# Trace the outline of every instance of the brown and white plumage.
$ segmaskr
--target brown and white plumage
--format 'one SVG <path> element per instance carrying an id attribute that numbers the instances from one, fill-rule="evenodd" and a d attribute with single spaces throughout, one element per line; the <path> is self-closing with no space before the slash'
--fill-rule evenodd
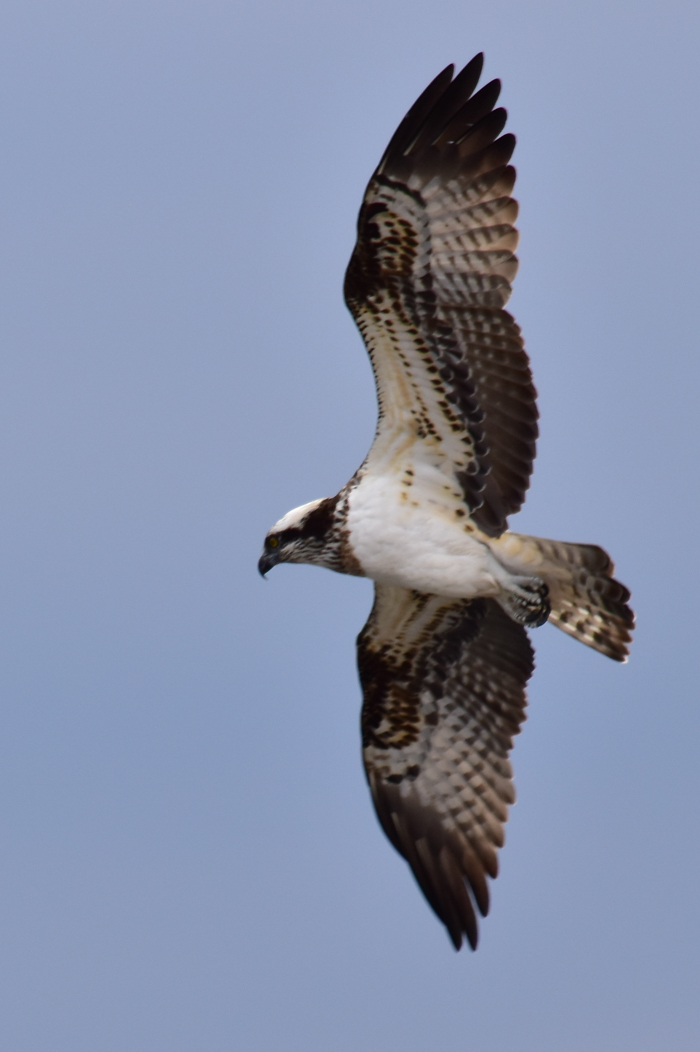
<path id="1" fill-rule="evenodd" d="M 615 566 L 607 553 L 597 545 L 575 544 L 508 532 L 491 544 L 497 551 L 501 562 L 521 572 L 526 571 L 546 579 L 551 608 L 549 621 L 590 647 L 620 662 L 627 661 L 634 619 L 628 604 L 631 592 L 613 577 Z"/>
<path id="2" fill-rule="evenodd" d="M 463 496 L 474 524 L 489 535 L 498 535 L 506 528 L 506 517 L 520 508 L 529 484 L 537 435 L 536 395 L 519 327 L 504 309 L 518 265 L 514 252 L 519 238 L 513 225 L 519 209 L 511 196 L 516 171 L 508 164 L 515 145 L 514 135 L 501 135 L 507 111 L 493 108 L 501 90 L 496 79 L 472 96 L 483 64 L 480 54 L 453 80 L 450 66 L 431 83 L 401 123 L 367 188 L 358 221 L 358 239 L 346 275 L 345 296 L 368 348 L 377 382 L 379 405 L 378 432 L 367 462 L 369 468 L 400 435 L 419 432 L 412 452 L 430 459 L 440 458 L 442 470 Z"/>
<path id="3" fill-rule="evenodd" d="M 498 875 L 497 849 L 503 845 L 503 826 L 515 797 L 508 754 L 525 715 L 525 685 L 533 669 L 533 652 L 525 629 L 510 619 L 492 599 L 450 601 L 389 586 L 377 586 L 373 611 L 358 640 L 358 664 L 365 697 L 362 715 L 363 759 L 376 810 L 385 833 L 409 863 L 427 899 L 446 926 L 457 950 L 465 933 L 473 949 L 478 941 L 474 903 L 485 916 L 490 902 L 486 878 Z"/>
<path id="4" fill-rule="evenodd" d="M 337 495 L 293 509 L 268 532 L 259 568 L 263 574 L 278 562 L 306 562 L 375 580 L 375 606 L 358 640 L 358 662 L 364 697 L 362 724 L 364 763 L 376 810 L 386 834 L 411 867 L 422 890 L 459 949 L 464 935 L 476 947 L 476 910 L 487 914 L 489 877 L 495 877 L 508 806 L 515 799 L 508 753 L 525 714 L 525 687 L 534 665 L 526 629 L 547 621 L 617 661 L 625 661 L 634 623 L 627 589 L 613 578 L 613 563 L 601 548 L 525 536 L 507 531 L 507 517 L 521 507 L 528 487 L 537 437 L 536 395 L 520 330 L 505 308 L 517 268 L 512 135 L 501 135 L 507 115 L 495 106 L 501 86 L 495 80 L 474 94 L 483 62 L 479 55 L 455 79 L 450 66 L 431 83 L 400 124 L 367 187 L 358 220 L 358 239 L 345 277 L 345 298 L 367 346 L 377 384 L 379 416 L 375 439 L 364 463 Z"/>

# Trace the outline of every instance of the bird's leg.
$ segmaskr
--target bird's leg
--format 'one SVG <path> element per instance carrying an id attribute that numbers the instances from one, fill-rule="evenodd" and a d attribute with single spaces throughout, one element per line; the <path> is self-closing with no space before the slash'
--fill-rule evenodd
<path id="1" fill-rule="evenodd" d="M 511 618 L 517 622 L 530 627 L 538 627 L 546 622 L 551 611 L 551 607 L 548 597 L 548 587 L 539 577 L 512 576 L 502 592 L 496 598 L 500 605 Z"/>

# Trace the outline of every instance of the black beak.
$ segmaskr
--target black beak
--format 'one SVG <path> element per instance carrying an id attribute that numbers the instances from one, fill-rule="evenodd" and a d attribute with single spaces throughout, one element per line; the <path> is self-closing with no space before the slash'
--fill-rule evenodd
<path id="1" fill-rule="evenodd" d="M 263 579 L 267 573 L 277 564 L 278 560 L 273 554 L 264 552 L 258 563 L 258 569 Z"/>

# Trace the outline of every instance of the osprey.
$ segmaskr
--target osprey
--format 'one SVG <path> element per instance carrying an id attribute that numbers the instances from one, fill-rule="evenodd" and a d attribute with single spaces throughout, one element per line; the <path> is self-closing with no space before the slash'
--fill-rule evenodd
<path id="1" fill-rule="evenodd" d="M 408 862 L 424 894 L 459 950 L 464 936 L 477 947 L 476 909 L 485 917 L 490 902 L 486 876 L 494 879 L 509 806 L 515 799 L 509 753 L 524 718 L 527 682 L 533 670 L 533 652 L 526 630 L 548 621 L 614 660 L 625 661 L 634 621 L 627 589 L 613 578 L 613 563 L 601 547 L 553 541 L 509 532 L 506 518 L 520 509 L 529 484 L 538 433 L 536 395 L 520 329 L 505 308 L 517 268 L 512 134 L 502 135 L 507 111 L 495 107 L 501 84 L 495 79 L 475 93 L 484 58 L 479 54 L 454 79 L 451 65 L 428 86 L 399 125 L 367 187 L 358 220 L 358 238 L 345 277 L 345 298 L 368 350 L 377 385 L 379 416 L 375 439 L 363 464 L 336 496 L 314 501 L 288 512 L 267 534 L 259 568 L 263 575 L 279 562 L 308 563 L 375 581 L 375 605 L 357 641 L 359 674 L 364 695 L 362 730 L 364 764 L 378 818 L 389 839 Z"/>

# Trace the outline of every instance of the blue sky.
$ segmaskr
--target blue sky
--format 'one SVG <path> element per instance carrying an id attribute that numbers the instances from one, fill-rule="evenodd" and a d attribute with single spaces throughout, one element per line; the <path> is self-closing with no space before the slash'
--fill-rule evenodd
<path id="1" fill-rule="evenodd" d="M 700 1040 L 699 773 L 697 497 L 699 73 L 700 18 L 693 2 L 481 3 L 399 0 L 239 4 L 198 0 L 94 2 L 7 0 L 0 12 L 0 552 L 0 1045 L 19 1052 L 426 1052 L 694 1052 Z M 311 568 L 281 567 L 263 584 L 255 567 L 265 530 L 289 507 L 337 491 L 362 460 L 375 426 L 374 389 L 367 360 L 340 293 L 362 190 L 396 124 L 422 87 L 450 60 L 460 64 L 484 49 L 487 78 L 501 76 L 516 146 L 522 263 L 510 307 L 523 327 L 540 395 L 542 430 L 533 488 L 514 529 L 606 546 L 631 591 L 640 622 L 630 664 L 621 668 L 547 626 L 533 633 L 538 656 L 527 723 L 513 753 L 518 794 L 478 953 L 456 953 L 376 823 L 360 766 L 354 641 L 371 605 L 371 585 Z"/>

